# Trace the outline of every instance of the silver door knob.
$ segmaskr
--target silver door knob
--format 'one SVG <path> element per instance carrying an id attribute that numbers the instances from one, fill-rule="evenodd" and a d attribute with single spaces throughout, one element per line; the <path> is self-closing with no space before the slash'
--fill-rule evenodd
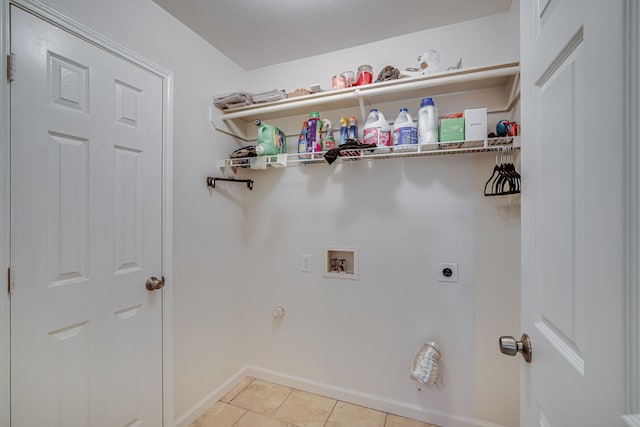
<path id="1" fill-rule="evenodd" d="M 532 357 L 532 346 L 530 338 L 527 334 L 523 334 L 519 342 L 514 337 L 510 336 L 503 336 L 499 338 L 499 346 L 502 353 L 510 356 L 514 356 L 521 352 L 524 359 L 527 363 L 531 363 Z"/>
<path id="2" fill-rule="evenodd" d="M 148 278 L 145 284 L 147 290 L 151 291 L 160 289 L 164 287 L 165 283 L 164 276 L 160 279 L 154 276 L 153 276 L 149 278 Z"/>

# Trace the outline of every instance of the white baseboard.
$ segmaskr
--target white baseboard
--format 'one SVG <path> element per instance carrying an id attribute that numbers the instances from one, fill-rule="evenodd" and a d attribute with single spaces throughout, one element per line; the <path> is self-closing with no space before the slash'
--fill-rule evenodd
<path id="1" fill-rule="evenodd" d="M 422 407 L 418 405 L 361 392 L 350 389 L 328 385 L 304 378 L 290 375 L 254 366 L 246 366 L 239 371 L 223 384 L 217 388 L 177 419 L 175 423 L 175 427 L 188 427 L 211 406 L 241 381 L 244 377 L 248 376 L 313 393 L 350 403 L 445 427 L 505 427 L 498 424 L 465 416 L 447 413 Z"/>
<path id="2" fill-rule="evenodd" d="M 223 397 L 247 376 L 251 376 L 246 373 L 247 368 L 242 368 L 221 385 L 216 388 L 187 411 L 174 420 L 174 427 L 189 427 L 196 419 L 202 415 L 214 404 Z"/>

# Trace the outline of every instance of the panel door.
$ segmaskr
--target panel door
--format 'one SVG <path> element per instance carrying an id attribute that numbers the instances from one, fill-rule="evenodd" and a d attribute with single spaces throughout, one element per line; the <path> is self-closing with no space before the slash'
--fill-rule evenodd
<path id="1" fill-rule="evenodd" d="M 623 116 L 622 1 L 572 0 L 522 0 L 521 7 L 522 118 L 523 125 L 522 158 L 523 177 L 522 214 L 522 329 L 532 337 L 534 359 L 530 365 L 523 363 L 522 404 L 522 426 L 617 426 L 623 413 L 624 237 L 623 127 L 619 125 Z"/>
<path id="2" fill-rule="evenodd" d="M 161 206 L 162 150 L 162 79 L 89 42 L 12 5 L 11 10 L 11 49 L 16 57 L 16 78 L 11 85 L 11 260 L 15 270 L 15 288 L 11 297 L 11 369 L 12 425 L 16 427 L 45 426 L 162 426 L 162 291 L 146 291 L 145 282 L 149 276 L 162 276 Z"/>

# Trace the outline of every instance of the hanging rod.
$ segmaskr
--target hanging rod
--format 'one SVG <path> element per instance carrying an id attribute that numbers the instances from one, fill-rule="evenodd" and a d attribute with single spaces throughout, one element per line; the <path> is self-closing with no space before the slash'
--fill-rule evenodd
<path id="1" fill-rule="evenodd" d="M 253 180 L 249 179 L 238 179 L 232 178 L 212 177 L 207 177 L 207 186 L 211 188 L 215 188 L 215 185 L 216 181 L 223 181 L 241 183 L 246 183 L 248 189 L 251 190 L 253 189 Z"/>

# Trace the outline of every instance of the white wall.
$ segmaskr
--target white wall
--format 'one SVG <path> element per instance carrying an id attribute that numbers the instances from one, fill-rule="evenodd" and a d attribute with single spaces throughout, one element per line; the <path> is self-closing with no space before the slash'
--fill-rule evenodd
<path id="1" fill-rule="evenodd" d="M 149 0 L 117 0 L 103 1 L 47 0 L 47 4 L 122 45 L 174 72 L 174 249 L 174 284 L 174 309 L 175 417 L 180 416 L 238 370 L 246 353 L 241 337 L 242 321 L 237 309 L 242 300 L 244 281 L 237 279 L 237 272 L 241 270 L 244 251 L 244 192 L 239 191 L 230 196 L 223 188 L 211 193 L 205 188 L 206 175 L 219 173 L 216 160 L 238 147 L 232 139 L 214 131 L 209 121 L 209 108 L 214 94 L 246 86 L 246 72 Z"/>
<path id="2" fill-rule="evenodd" d="M 312 84 L 319 83 L 323 89 L 331 89 L 331 79 L 333 75 L 348 70 L 356 71 L 360 64 L 369 64 L 373 66 L 374 80 L 383 67 L 391 65 L 402 71 L 407 67 L 418 67 L 417 57 L 429 49 L 436 49 L 440 54 L 440 64 L 446 66 L 455 65 L 460 57 L 465 68 L 518 60 L 518 40 L 513 41 L 508 27 L 516 25 L 515 34 L 519 31 L 517 24 L 518 16 L 516 12 L 515 24 L 511 13 L 503 13 L 457 24 L 449 25 L 387 39 L 382 41 L 280 64 L 249 71 L 249 90 L 256 91 L 278 88 L 289 91 L 301 87 L 308 87 Z M 323 43 L 320 39 L 315 43 Z M 278 47 L 268 47 L 273 50 Z"/>
<path id="3" fill-rule="evenodd" d="M 490 153 L 466 156 L 399 159 L 334 166 L 320 165 L 263 172 L 244 172 L 256 180 L 254 190 L 247 198 L 247 258 L 253 267 L 245 310 L 251 364 L 282 379 L 313 389 L 416 417 L 441 425 L 467 425 L 486 422 L 507 425 L 518 425 L 519 389 L 519 361 L 500 355 L 497 345 L 499 335 L 519 333 L 520 218 L 518 205 L 509 206 L 509 200 L 483 197 L 483 187 L 491 172 L 496 157 Z M 467 67 L 516 60 L 507 40 L 506 14 L 411 34 L 381 42 L 249 72 L 252 89 L 283 88 L 289 89 L 321 81 L 326 88 L 332 73 L 370 62 L 376 71 L 386 64 L 408 64 L 429 46 L 441 51 L 445 65 L 461 56 Z M 443 348 L 442 370 L 444 389 L 417 391 L 417 384 L 408 379 L 410 362 L 424 340 L 435 339 Z M 360 281 L 329 279 L 322 277 L 325 245 L 354 246 L 360 249 Z M 455 262 L 459 264 L 460 284 L 448 285 L 436 282 L 437 268 L 441 262 Z M 312 254 L 313 273 L 300 272 L 301 254 Z M 286 316 L 279 322 L 270 317 L 276 305 L 285 306 Z M 418 105 L 407 105 L 414 114 Z M 492 126 L 501 117 L 492 115 Z M 294 139 L 288 143 L 295 150 Z"/>

